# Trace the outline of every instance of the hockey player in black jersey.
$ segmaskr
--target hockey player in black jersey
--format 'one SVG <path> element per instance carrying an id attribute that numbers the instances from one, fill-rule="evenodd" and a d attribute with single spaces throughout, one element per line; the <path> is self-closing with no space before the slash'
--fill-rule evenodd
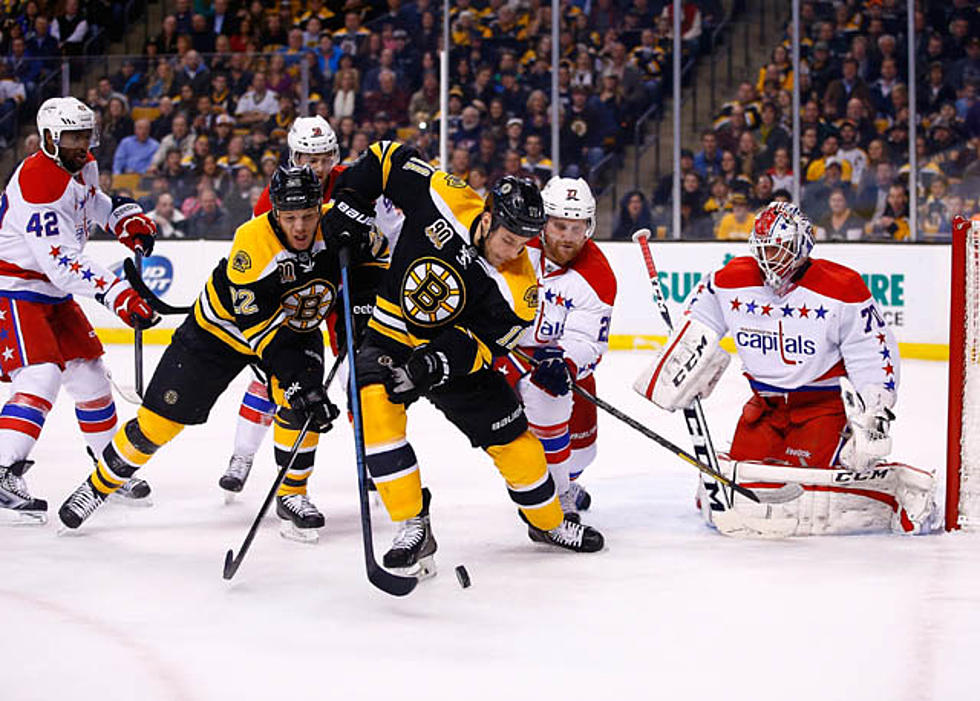
<path id="1" fill-rule="evenodd" d="M 340 271 L 337 253 L 342 245 L 355 251 L 350 284 L 365 289 L 375 287 L 388 262 L 385 238 L 373 234 L 368 214 L 331 237 L 321 230 L 321 220 L 329 217 L 328 205 L 321 205 L 321 186 L 310 166 L 281 168 L 274 173 L 270 188 L 273 210 L 238 227 L 229 256 L 219 262 L 191 312 L 177 331 L 155 370 L 136 417 L 118 431 L 90 476 L 69 497 L 58 512 L 63 524 L 74 529 L 186 425 L 205 423 L 216 399 L 248 364 L 257 365 L 269 379 L 271 395 L 279 408 L 275 421 L 276 460 L 283 465 L 305 419 L 312 416 L 312 426 L 277 494 L 277 513 L 288 527 L 283 534 L 312 541 L 325 519 L 305 494 L 319 434 L 327 431 L 338 413 L 323 389 L 324 344 L 320 325 L 340 295 Z M 364 211 L 374 210 L 352 192 L 346 196 Z"/>
<path id="2" fill-rule="evenodd" d="M 345 193 L 355 192 L 371 201 L 383 195 L 404 211 L 404 224 L 388 270 L 380 284 L 368 330 L 356 362 L 363 416 L 367 466 L 392 520 L 402 523 L 391 549 L 384 556 L 384 566 L 425 576 L 431 568 L 436 545 L 429 522 L 430 491 L 423 489 L 414 451 L 406 437 L 406 408 L 423 395 L 477 446 L 490 454 L 534 540 L 578 551 L 598 551 L 604 542 L 597 530 L 564 518 L 540 442 L 530 433 L 518 398 L 501 375 L 492 369 L 493 357 L 507 354 L 534 318 L 537 305 L 537 280 L 524 247 L 528 238 L 539 235 L 545 220 L 541 195 L 532 182 L 511 177 L 502 179 L 485 200 L 457 177 L 433 168 L 410 147 L 390 142 L 378 142 L 340 176 L 334 197 L 338 210 L 347 206 Z"/>

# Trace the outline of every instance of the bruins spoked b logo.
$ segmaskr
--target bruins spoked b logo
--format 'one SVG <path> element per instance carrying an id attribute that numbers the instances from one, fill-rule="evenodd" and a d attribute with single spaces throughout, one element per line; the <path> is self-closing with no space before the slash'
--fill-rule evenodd
<path id="1" fill-rule="evenodd" d="M 406 316 L 416 323 L 423 326 L 433 326 L 443 324 L 458 314 L 465 304 L 465 289 L 460 275 L 448 264 L 435 258 L 425 257 L 414 262 L 407 272 L 403 280 L 401 306 Z"/>
<path id="2" fill-rule="evenodd" d="M 314 281 L 298 290 L 291 291 L 282 300 L 282 307 L 287 317 L 286 322 L 292 328 L 299 331 L 307 331 L 317 327 L 320 322 L 328 313 L 335 299 L 335 290 L 331 284 L 318 281 Z"/>

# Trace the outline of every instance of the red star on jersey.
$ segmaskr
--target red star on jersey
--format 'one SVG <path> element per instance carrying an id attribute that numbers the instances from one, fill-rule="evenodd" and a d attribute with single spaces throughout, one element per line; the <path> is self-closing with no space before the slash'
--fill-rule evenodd
<path id="1" fill-rule="evenodd" d="M 883 333 L 879 333 L 878 335 L 877 333 L 877 339 L 881 344 L 885 344 L 886 342 L 886 337 Z"/>
<path id="2" fill-rule="evenodd" d="M 894 373 L 894 367 L 890 363 L 883 367 L 884 372 L 885 371 L 886 375 L 893 375 Z"/>
<path id="3" fill-rule="evenodd" d="M 96 193 L 96 189 L 94 185 L 89 187 L 89 196 L 94 197 Z"/>
<path id="4" fill-rule="evenodd" d="M 61 254 L 60 246 L 51 246 L 49 254 L 52 258 L 58 258 Z"/>
<path id="5" fill-rule="evenodd" d="M 563 306 L 565 301 L 561 294 L 559 293 L 556 298 L 556 304 L 559 306 Z"/>
<path id="6" fill-rule="evenodd" d="M 735 299 L 730 302 L 732 310 L 738 311 L 740 309 L 741 303 L 737 297 Z"/>
<path id="7" fill-rule="evenodd" d="M 772 306 L 767 304 L 761 307 L 761 314 L 765 316 L 770 316 L 770 314 L 772 310 Z"/>
<path id="8" fill-rule="evenodd" d="M 69 267 L 70 267 L 71 272 L 76 273 L 79 271 L 82 266 L 79 262 L 76 261 L 71 263 Z"/>
<path id="9" fill-rule="evenodd" d="M 811 310 L 807 308 L 804 303 L 804 305 L 798 308 L 799 313 L 801 318 L 808 318 L 808 314 Z"/>
<path id="10" fill-rule="evenodd" d="M 99 289 L 103 289 L 106 286 L 107 282 L 105 279 L 100 276 L 100 277 L 96 278 L 95 283 L 94 281 L 95 286 Z"/>

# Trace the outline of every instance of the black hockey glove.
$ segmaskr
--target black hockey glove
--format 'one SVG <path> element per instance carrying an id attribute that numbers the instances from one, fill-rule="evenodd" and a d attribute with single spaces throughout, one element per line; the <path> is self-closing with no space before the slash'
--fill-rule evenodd
<path id="1" fill-rule="evenodd" d="M 414 351 L 404 365 L 387 366 L 384 384 L 389 398 L 392 402 L 408 405 L 431 389 L 443 383 L 449 378 L 450 371 L 448 357 L 441 351 L 420 348 Z"/>
<path id="2" fill-rule="evenodd" d="M 296 383 L 286 391 L 286 398 L 290 407 L 280 407 L 276 416 L 277 423 L 286 428 L 293 430 L 300 430 L 308 417 L 312 419 L 309 430 L 319 433 L 325 433 L 332 428 L 332 423 L 339 415 L 339 409 L 331 402 L 323 386 L 317 385 L 302 389 Z"/>
<path id="3" fill-rule="evenodd" d="M 549 394 L 556 396 L 563 396 L 570 391 L 573 378 L 576 373 L 573 362 L 564 357 L 563 349 L 552 347 L 538 348 L 533 355 L 536 366 L 531 375 L 531 382 Z"/>
<path id="4" fill-rule="evenodd" d="M 357 260 L 370 250 L 371 242 L 371 231 L 373 227 L 375 213 L 374 204 L 353 189 L 344 189 L 333 194 L 333 206 L 321 217 L 321 227 L 327 248 L 333 255 L 346 246 L 350 251 L 352 260 Z"/>

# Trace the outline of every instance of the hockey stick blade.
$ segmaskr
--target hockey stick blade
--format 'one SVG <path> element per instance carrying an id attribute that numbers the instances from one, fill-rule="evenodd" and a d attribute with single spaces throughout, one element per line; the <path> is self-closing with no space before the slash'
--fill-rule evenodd
<path id="1" fill-rule="evenodd" d="M 697 469 L 739 493 L 746 498 L 756 503 L 761 503 L 759 497 L 751 490 L 735 483 L 734 481 L 699 460 L 673 443 L 582 387 L 571 377 L 571 390 L 597 407 L 605 411 L 633 428 Z M 533 366 L 539 365 L 533 358 L 518 348 L 513 353 Z"/>
<path id="2" fill-rule="evenodd" d="M 407 577 L 394 574 L 381 567 L 375 562 L 367 568 L 368 572 L 367 575 L 370 582 L 376 587 L 393 596 L 406 596 L 414 590 L 418 583 L 418 578 L 414 577 Z"/>
<path id="3" fill-rule="evenodd" d="M 124 275 L 131 286 L 147 303 L 157 313 L 163 315 L 186 315 L 192 311 L 193 305 L 177 307 L 169 304 L 161 299 L 147 287 L 131 258 L 126 258 L 123 263 Z"/>

